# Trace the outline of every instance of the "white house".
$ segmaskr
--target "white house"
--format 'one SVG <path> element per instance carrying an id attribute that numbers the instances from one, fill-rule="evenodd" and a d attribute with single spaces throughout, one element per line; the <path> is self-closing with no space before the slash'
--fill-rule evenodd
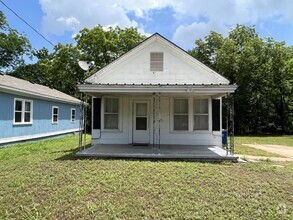
<path id="1" fill-rule="evenodd" d="M 116 60 L 86 79 L 85 84 L 78 85 L 80 91 L 92 96 L 92 145 L 114 144 L 151 145 L 165 145 L 216 146 L 222 146 L 222 97 L 235 91 L 237 85 L 229 85 L 229 81 L 191 56 L 185 51 L 160 35 L 156 33 Z"/>

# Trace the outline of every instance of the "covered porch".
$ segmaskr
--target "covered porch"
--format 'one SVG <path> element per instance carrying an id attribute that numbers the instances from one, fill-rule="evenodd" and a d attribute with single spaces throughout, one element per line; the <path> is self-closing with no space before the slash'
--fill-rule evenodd
<path id="1" fill-rule="evenodd" d="M 82 149 L 75 154 L 79 157 L 96 158 L 126 158 L 149 159 L 160 159 L 181 160 L 185 160 L 217 162 L 228 161 L 237 162 L 239 156 L 227 153 L 227 151 L 221 148 L 216 146 L 186 145 L 160 145 L 159 147 L 155 147 L 151 145 L 145 146 L 139 146 L 123 144 L 102 144 L 98 145 L 93 145 L 86 149 Z"/>

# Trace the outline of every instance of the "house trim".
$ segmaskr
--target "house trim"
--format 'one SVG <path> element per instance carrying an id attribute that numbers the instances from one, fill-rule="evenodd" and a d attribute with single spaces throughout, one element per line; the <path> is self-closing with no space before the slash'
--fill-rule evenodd
<path id="1" fill-rule="evenodd" d="M 39 134 L 29 135 L 14 137 L 4 138 L 0 139 L 0 145 L 2 144 L 6 144 L 16 142 L 35 139 L 46 137 L 48 137 L 55 136 L 64 134 L 77 132 L 80 130 L 78 129 L 71 129 L 69 130 L 65 130 L 61 131 L 51 132 Z"/>
<path id="2" fill-rule="evenodd" d="M 237 89 L 237 85 L 159 85 L 161 84 L 155 85 L 144 85 L 119 84 L 112 85 L 106 84 L 79 84 L 78 87 L 81 92 L 92 93 L 106 92 L 109 93 L 131 93 L 135 92 L 140 93 L 153 93 L 157 92 L 164 93 L 203 93 L 201 94 L 208 93 L 213 93 L 211 94 L 220 93 L 225 94 L 229 93 L 233 93 Z"/>
<path id="3" fill-rule="evenodd" d="M 59 118 L 59 107 L 57 106 L 52 106 L 52 124 L 58 124 Z M 54 108 L 55 109 L 57 109 L 57 120 L 58 121 L 54 121 L 54 116 L 55 114 L 56 115 L 55 113 L 54 115 Z"/>
<path id="4" fill-rule="evenodd" d="M 70 113 L 70 121 L 71 123 L 75 123 L 76 117 L 76 108 L 71 108 Z M 72 113 L 74 110 L 74 119 L 72 118 L 73 114 Z"/>
<path id="5" fill-rule="evenodd" d="M 33 101 L 31 100 L 19 98 L 14 98 L 13 113 L 13 125 L 32 125 L 33 123 Z M 22 103 L 21 118 L 21 122 L 15 122 L 15 107 L 16 101 L 21 101 Z M 30 114 L 30 122 L 24 122 L 25 114 L 25 105 L 24 103 L 26 102 L 30 102 L 30 109 L 31 107 Z"/>

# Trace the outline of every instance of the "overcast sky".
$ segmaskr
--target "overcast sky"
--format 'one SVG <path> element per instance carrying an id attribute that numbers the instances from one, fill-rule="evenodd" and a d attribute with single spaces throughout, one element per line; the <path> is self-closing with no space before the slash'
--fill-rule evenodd
<path id="1" fill-rule="evenodd" d="M 194 45 L 195 39 L 202 38 L 207 35 L 212 30 L 225 35 L 238 24 L 255 25 L 258 32 L 261 37 L 272 37 L 278 41 L 286 41 L 287 45 L 293 45 L 293 0 L 184 0 L 104 0 L 1 0 L 11 8 L 53 43 L 73 43 L 72 36 L 85 27 L 91 28 L 98 24 L 105 27 L 118 25 L 123 28 L 128 27 L 136 27 L 142 33 L 148 35 L 158 32 L 184 49 L 191 49 Z M 0 10 L 4 12 L 11 27 L 26 34 L 35 49 L 39 49 L 43 47 L 47 47 L 51 50 L 52 46 L 35 33 L 13 14 L 0 3 Z"/>

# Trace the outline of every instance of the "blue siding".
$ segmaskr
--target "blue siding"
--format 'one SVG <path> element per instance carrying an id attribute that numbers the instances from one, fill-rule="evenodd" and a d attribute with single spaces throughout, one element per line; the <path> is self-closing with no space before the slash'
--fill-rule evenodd
<path id="1" fill-rule="evenodd" d="M 51 132 L 55 132 L 64 130 L 77 129 L 79 128 L 79 120 L 80 112 L 79 105 L 61 103 L 61 102 L 48 101 L 24 96 L 21 96 L 0 92 L 0 138 L 4 138 L 21 136 L 39 134 Z M 13 125 L 14 103 L 14 98 L 18 98 L 25 99 L 33 101 L 33 120 L 32 124 L 26 125 Z M 52 106 L 59 106 L 59 117 L 58 124 L 52 124 Z M 71 108 L 76 108 L 76 118 L 75 122 L 70 122 L 71 116 Z"/>

